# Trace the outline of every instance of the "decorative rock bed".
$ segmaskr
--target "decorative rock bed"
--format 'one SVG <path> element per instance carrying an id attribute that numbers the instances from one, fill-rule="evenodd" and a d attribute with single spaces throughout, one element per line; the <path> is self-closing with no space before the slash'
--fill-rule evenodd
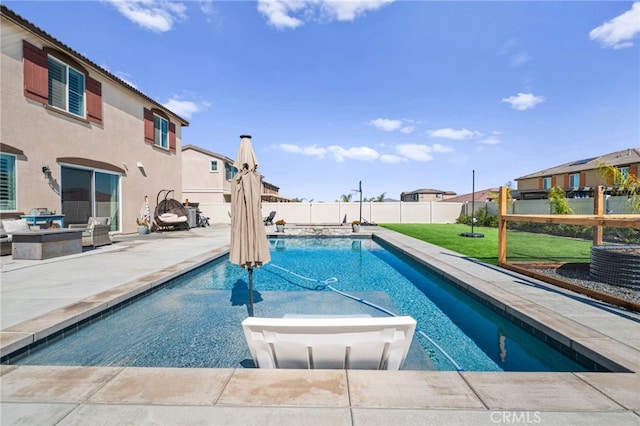
<path id="1" fill-rule="evenodd" d="M 591 250 L 590 277 L 595 280 L 609 284 L 635 288 L 640 288 L 640 246 L 593 246 Z"/>

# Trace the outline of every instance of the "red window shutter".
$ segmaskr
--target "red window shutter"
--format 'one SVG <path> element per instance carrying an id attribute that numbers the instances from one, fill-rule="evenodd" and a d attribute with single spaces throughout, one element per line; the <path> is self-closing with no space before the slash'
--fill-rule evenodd
<path id="1" fill-rule="evenodd" d="M 86 75 L 86 86 L 87 108 L 87 117 L 90 122 L 93 122 L 98 124 L 102 124 L 102 109 L 101 86 L 100 82 Z"/>
<path id="2" fill-rule="evenodd" d="M 543 178 L 539 178 L 538 181 L 538 189 L 543 189 Z"/>
<path id="3" fill-rule="evenodd" d="M 23 41 L 23 63 L 24 85 L 24 96 L 30 99 L 40 102 L 44 104 L 48 104 L 48 58 L 47 54 L 44 50 L 40 49 L 24 40 Z"/>
<path id="4" fill-rule="evenodd" d="M 569 176 L 570 175 L 566 174 L 564 176 L 564 188 L 568 188 L 569 186 Z"/>
<path id="5" fill-rule="evenodd" d="M 586 174 L 585 172 L 581 172 L 580 175 L 580 179 L 579 177 L 580 183 L 579 182 L 581 188 L 586 186 Z"/>
<path id="6" fill-rule="evenodd" d="M 154 130 L 153 113 L 151 110 L 144 108 L 144 140 L 146 143 L 153 144 L 154 142 Z"/>
<path id="7" fill-rule="evenodd" d="M 551 181 L 551 186 L 553 189 L 556 185 L 556 176 L 552 176 Z"/>
<path id="8" fill-rule="evenodd" d="M 634 177 L 629 180 L 632 181 L 637 180 L 638 176 L 637 171 L 637 165 L 630 165 L 629 170 L 629 174 L 630 178 L 632 176 Z"/>
<path id="9" fill-rule="evenodd" d="M 169 122 L 169 148 L 170 152 L 176 152 L 176 128 L 175 123 L 171 122 Z"/>

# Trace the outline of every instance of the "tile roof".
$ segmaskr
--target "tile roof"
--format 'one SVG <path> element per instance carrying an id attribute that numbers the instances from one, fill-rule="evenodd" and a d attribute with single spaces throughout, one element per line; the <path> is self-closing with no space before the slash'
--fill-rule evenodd
<path id="1" fill-rule="evenodd" d="M 190 149 L 201 153 L 209 156 L 219 158 L 229 162 L 233 164 L 234 160 L 224 155 L 208 150 L 192 144 L 187 144 L 182 147 L 182 151 L 184 151 Z"/>
<path id="2" fill-rule="evenodd" d="M 437 194 L 452 195 L 456 195 L 456 193 L 452 191 L 446 191 L 435 189 L 419 189 L 414 191 L 406 192 L 402 192 L 402 195 L 421 194 Z"/>
<path id="3" fill-rule="evenodd" d="M 473 193 L 465 194 L 444 200 L 447 202 L 469 202 L 473 200 L 479 202 L 484 202 L 488 200 L 492 200 L 497 199 L 499 190 L 499 188 L 488 188 L 490 189 L 478 190 Z"/>
<path id="4" fill-rule="evenodd" d="M 613 166 L 622 166 L 634 163 L 640 163 L 640 148 L 629 148 L 624 150 L 614 152 L 594 157 L 576 160 L 547 169 L 516 178 L 515 181 L 519 180 L 532 178 L 543 177 L 560 174 L 577 172 L 596 169 L 603 163 Z"/>

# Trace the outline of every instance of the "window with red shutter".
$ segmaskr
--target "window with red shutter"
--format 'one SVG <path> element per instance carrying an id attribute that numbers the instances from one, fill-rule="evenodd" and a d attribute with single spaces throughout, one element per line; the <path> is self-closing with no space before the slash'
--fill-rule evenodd
<path id="1" fill-rule="evenodd" d="M 169 122 L 169 148 L 170 152 L 176 152 L 176 128 L 175 123 L 171 122 Z"/>
<path id="2" fill-rule="evenodd" d="M 44 50 L 40 49 L 23 39 L 23 62 L 24 84 L 24 96 L 28 98 L 44 104 L 48 104 L 48 55 Z"/>
<path id="3" fill-rule="evenodd" d="M 89 121 L 99 124 L 102 124 L 102 109 L 101 86 L 100 82 L 88 76 L 86 78 L 86 87 L 87 109 L 87 117 Z"/>
<path id="4" fill-rule="evenodd" d="M 154 144 L 154 126 L 153 113 L 151 110 L 144 108 L 144 141 L 149 144 Z"/>

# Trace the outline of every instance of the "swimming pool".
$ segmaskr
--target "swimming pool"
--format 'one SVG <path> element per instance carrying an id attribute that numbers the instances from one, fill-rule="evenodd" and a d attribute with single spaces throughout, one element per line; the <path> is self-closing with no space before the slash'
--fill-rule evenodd
<path id="1" fill-rule="evenodd" d="M 585 371 L 581 366 L 419 265 L 370 239 L 332 238 L 290 238 L 270 240 L 273 262 L 254 272 L 255 316 L 281 316 L 285 314 L 355 314 L 386 315 L 378 310 L 330 291 L 325 281 L 332 277 L 331 286 L 394 312 L 411 315 L 418 321 L 418 326 L 467 371 Z M 102 319 L 20 360 L 20 364 L 71 365 L 114 365 L 180 367 L 226 367 L 253 366 L 239 324 L 247 315 L 247 271 L 229 263 L 225 256 L 176 279 L 152 294 L 107 315 Z M 404 368 L 451 370 L 456 368 L 428 341 L 418 334 Z"/>

